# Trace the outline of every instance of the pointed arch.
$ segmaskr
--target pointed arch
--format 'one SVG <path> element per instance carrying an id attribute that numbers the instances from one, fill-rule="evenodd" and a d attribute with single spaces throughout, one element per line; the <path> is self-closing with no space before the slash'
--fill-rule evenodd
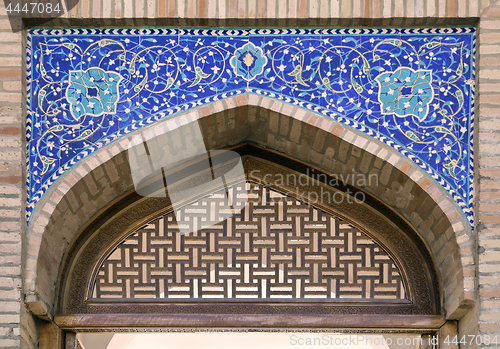
<path id="1" fill-rule="evenodd" d="M 213 149 L 233 147 L 239 144 L 251 143 L 283 155 L 295 164 L 317 169 L 326 173 L 344 174 L 378 174 L 379 181 L 375 184 L 357 185 L 347 180 L 346 184 L 355 186 L 387 207 L 402 221 L 417 232 L 425 244 L 434 261 L 442 287 L 443 308 L 448 319 L 459 318 L 473 304 L 474 294 L 473 279 L 468 277 L 474 270 L 472 251 L 473 240 L 467 223 L 450 197 L 425 173 L 391 148 L 322 116 L 272 99 L 254 95 L 240 95 L 172 117 L 166 121 L 167 128 L 173 129 L 192 123 L 199 123 L 208 148 Z M 62 274 L 65 257 L 72 246 L 76 246 L 84 231 L 97 229 L 96 216 L 118 209 L 126 203 L 137 205 L 126 154 L 129 140 L 123 139 L 101 149 L 63 176 L 42 200 L 33 214 L 33 223 L 29 229 L 25 290 L 28 303 L 35 314 L 51 317 L 56 303 L 57 280 Z M 147 135 L 151 128 L 139 131 Z"/>

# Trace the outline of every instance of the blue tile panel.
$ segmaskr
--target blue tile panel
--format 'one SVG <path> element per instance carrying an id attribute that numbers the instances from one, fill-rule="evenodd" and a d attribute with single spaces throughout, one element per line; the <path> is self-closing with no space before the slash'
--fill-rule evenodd
<path id="1" fill-rule="evenodd" d="M 27 216 L 28 221 L 36 204 L 52 184 L 67 170 L 96 150 L 126 134 L 174 114 L 222 99 L 247 92 L 266 96 L 316 112 L 388 144 L 416 163 L 450 194 L 472 225 L 473 133 L 475 29 L 467 27 L 455 28 L 291 29 L 241 29 L 233 30 L 173 28 L 109 29 L 31 29 L 28 36 L 27 59 L 28 92 L 27 143 L 28 193 Z"/>

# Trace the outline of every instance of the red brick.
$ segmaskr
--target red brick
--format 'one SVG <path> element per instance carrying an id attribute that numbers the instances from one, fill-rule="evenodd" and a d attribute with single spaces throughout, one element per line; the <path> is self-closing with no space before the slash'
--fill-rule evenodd
<path id="1" fill-rule="evenodd" d="M 5 107 L 0 107 L 0 115 L 21 115 L 22 111 L 21 106 L 3 106 Z"/>
<path id="2" fill-rule="evenodd" d="M 483 156 L 479 158 L 479 163 L 481 167 L 486 166 L 490 166 L 497 167 L 500 162 L 500 156 Z"/>
<path id="3" fill-rule="evenodd" d="M 476 271 L 474 269 L 470 268 L 465 268 L 467 269 L 463 269 L 463 276 L 466 277 L 475 277 Z"/>
<path id="4" fill-rule="evenodd" d="M 494 236 L 500 236 L 500 228 L 486 228 L 488 229 L 483 229 L 480 233 L 479 237 L 480 239 L 487 238 Z"/>
<path id="5" fill-rule="evenodd" d="M 22 97 L 21 93 L 13 92 L 0 92 L 0 101 L 5 102 L 20 103 L 22 99 Z"/>
<path id="6" fill-rule="evenodd" d="M 482 20 L 481 22 L 480 20 L 479 26 L 481 30 L 485 29 L 489 29 L 496 30 L 500 29 L 500 21 L 496 20 Z"/>
<path id="7" fill-rule="evenodd" d="M 306 18 L 307 9 L 308 1 L 306 0 L 299 0 L 299 13 L 298 17 L 301 18 Z"/>
<path id="8" fill-rule="evenodd" d="M 484 104 L 500 104 L 500 94 L 482 94 L 479 98 L 481 103 Z M 497 59 L 499 62 L 498 66 L 499 64 L 500 66 L 500 57 L 496 56 L 491 56 L 493 57 L 489 57 L 481 58 L 481 60 L 483 60 L 493 58 Z"/>
<path id="9" fill-rule="evenodd" d="M 427 190 L 432 184 L 432 182 L 427 178 L 425 178 L 423 182 L 420 185 L 420 186 L 423 190 Z"/>
<path id="10" fill-rule="evenodd" d="M 364 0 L 364 18 L 369 18 L 370 16 L 370 6 L 371 0 Z"/>
<path id="11" fill-rule="evenodd" d="M 167 15 L 167 6 L 166 1 L 168 0 L 159 0 L 158 3 L 158 10 L 159 18 L 165 18 Z"/>
<path id="12" fill-rule="evenodd" d="M 500 80 L 500 69 L 494 69 L 490 67 L 483 67 L 483 69 L 479 71 L 479 79 L 496 80 Z M 489 51 L 485 51 L 486 47 L 481 50 L 482 51 L 486 54 L 488 53 L 493 54 L 498 54 L 498 53 L 495 46 L 487 46 Z"/>
<path id="13" fill-rule="evenodd" d="M 202 106 L 204 107 L 201 107 L 201 111 L 203 115 L 203 116 L 207 116 L 212 114 L 212 112 L 210 108 L 211 107 L 206 106 Z"/>
<path id="14" fill-rule="evenodd" d="M 333 125 L 333 121 L 329 120 L 331 119 L 322 118 L 320 126 L 321 129 L 327 132 L 329 132 L 331 129 Z"/>
<path id="15" fill-rule="evenodd" d="M 246 8 L 247 4 L 247 0 L 239 0 L 238 4 L 238 8 L 237 12 L 238 18 L 244 18 L 248 16 Z"/>
<path id="16" fill-rule="evenodd" d="M 481 45 L 479 48 L 479 50 L 480 56 L 489 55 L 495 55 L 500 53 L 500 45 L 496 44 L 492 44 L 488 45 Z M 497 79 L 494 77 L 492 77 L 492 79 Z M 481 80 L 481 74 L 480 76 L 480 82 Z M 484 77 L 488 79 L 490 77 Z M 484 66 L 479 66 L 482 67 Z"/>
<path id="17" fill-rule="evenodd" d="M 338 125 L 335 125 L 331 131 L 331 133 L 337 136 L 340 136 L 344 130 L 345 129 L 341 126 L 337 124 Z"/>
<path id="18" fill-rule="evenodd" d="M 307 123 L 313 126 L 314 126 L 319 119 L 319 117 L 313 114 L 314 115 L 312 115 L 308 118 Z"/>
<path id="19" fill-rule="evenodd" d="M 187 8 L 186 14 L 187 13 L 186 17 L 189 18 L 195 18 L 196 16 L 196 12 L 197 8 L 196 3 L 199 1 L 197 1 L 189 0 L 185 1 L 185 5 Z"/>
<path id="20" fill-rule="evenodd" d="M 437 187 L 429 194 L 430 196 L 430 197 L 434 199 L 435 202 L 442 194 L 441 189 L 440 191 Z"/>
<path id="21" fill-rule="evenodd" d="M 480 172 L 480 176 L 485 177 L 491 177 L 496 178 L 500 177 L 500 169 L 480 169 L 479 174 Z"/>
<path id="22" fill-rule="evenodd" d="M 228 2 L 229 6 L 229 18 L 238 18 L 237 13 L 237 6 L 238 2 L 237 0 L 232 0 Z M 244 0 L 240 0 L 238 1 L 243 1 Z"/>
<path id="23" fill-rule="evenodd" d="M 489 110 L 491 110 L 495 111 L 495 115 L 489 115 L 490 117 L 493 116 L 493 118 L 485 118 L 489 116 L 488 115 L 484 115 L 481 111 L 481 117 L 483 118 L 479 123 L 479 125 L 481 129 L 481 131 L 485 132 L 492 131 L 499 131 L 500 129 L 500 125 L 498 125 L 498 120 L 500 120 L 496 117 L 498 114 L 498 109 L 496 108 L 489 108 Z M 500 140 L 500 134 L 497 133 L 497 140 Z"/>
<path id="24" fill-rule="evenodd" d="M 491 204 L 481 203 L 480 204 L 480 211 L 483 212 L 500 212 L 500 203 Z M 500 194 L 499 192 L 499 196 L 500 198 Z"/>
<path id="25" fill-rule="evenodd" d="M 265 0 L 258 0 L 257 11 L 257 18 L 264 18 L 265 16 L 266 3 Z"/>
<path id="26" fill-rule="evenodd" d="M 15 127 L 0 127 L 0 135 L 4 135 L 15 136 L 21 135 L 21 128 Z"/>
<path id="27" fill-rule="evenodd" d="M 450 222 L 453 221 L 459 217 L 459 215 L 457 211 L 452 211 L 451 213 L 447 214 L 447 216 Z"/>
<path id="28" fill-rule="evenodd" d="M 480 323 L 479 326 L 479 331 L 484 332 L 493 332 L 500 333 L 500 323 Z"/>
<path id="29" fill-rule="evenodd" d="M 175 17 L 175 13 L 176 9 L 175 10 L 176 5 L 176 1 L 174 0 L 168 0 L 168 17 L 173 18 Z"/>
<path id="30" fill-rule="evenodd" d="M 480 275 L 479 277 L 479 281 L 481 284 L 488 285 L 497 285 L 500 280 L 499 281 L 499 276 L 495 275 L 484 276 Z"/>
<path id="31" fill-rule="evenodd" d="M 500 33 L 482 33 L 480 34 L 479 35 L 479 40 L 481 41 L 481 45 L 486 44 L 491 44 L 500 43 Z"/>
<path id="32" fill-rule="evenodd" d="M 207 15 L 206 0 L 199 0 L 199 17 L 202 18 L 206 18 Z"/>
<path id="33" fill-rule="evenodd" d="M 499 57 L 496 55 L 487 56 L 483 55 L 482 57 L 481 55 L 481 60 L 480 67 L 485 66 L 499 66 L 500 64 L 500 57 Z M 481 96 L 480 99 L 481 102 L 485 101 L 484 100 L 484 96 Z"/>
<path id="34" fill-rule="evenodd" d="M 408 171 L 411 167 L 410 163 L 405 161 L 401 167 L 400 166 L 400 170 L 404 173 L 407 173 Z"/>
<path id="35" fill-rule="evenodd" d="M 488 92 L 496 92 L 500 91 L 500 84 L 498 83 L 481 83 L 479 86 L 479 90 L 481 93 Z"/>
<path id="36" fill-rule="evenodd" d="M 243 95 L 239 95 L 236 97 L 238 105 L 241 106 L 245 106 L 247 104 L 246 99 L 247 98 Z"/>
<path id="37" fill-rule="evenodd" d="M 448 0 L 447 3 L 447 16 L 450 17 L 456 17 L 457 15 L 455 0 Z"/>
<path id="38" fill-rule="evenodd" d="M 480 183 L 480 188 L 483 189 L 496 189 L 500 190 L 500 181 L 493 180 L 489 180 L 483 179 Z M 500 196 L 500 193 L 499 194 Z"/>
<path id="39" fill-rule="evenodd" d="M 499 134 L 494 132 L 480 132 L 479 134 L 479 138 L 483 144 L 481 144 L 481 147 L 485 148 L 484 142 L 498 142 L 499 136 Z M 486 146 L 488 145 L 490 144 L 486 144 Z"/>
<path id="40" fill-rule="evenodd" d="M 486 215 L 480 214 L 480 221 L 485 224 L 495 224 L 500 223 L 500 215 Z"/>
<path id="41" fill-rule="evenodd" d="M 0 229 L 0 231 L 8 232 L 13 231 L 19 231 L 21 228 L 21 223 L 19 222 L 10 222 L 6 221 L 8 222 L 2 222 Z M 2 241 L 6 241 L 7 237 L 6 239 L 5 235 L 0 234 L 1 237 L 3 237 Z M 10 233 L 12 237 L 16 236 L 12 233 Z"/>
<path id="42" fill-rule="evenodd" d="M 494 7 L 489 9 L 482 14 L 482 17 L 500 17 L 500 8 L 498 7 Z M 481 40 L 482 42 L 484 33 L 482 36 L 481 34 Z M 495 35 L 498 37 L 498 34 Z"/>
<path id="43" fill-rule="evenodd" d="M 3 82 L 3 86 L 4 90 L 9 91 L 21 91 L 22 87 L 21 81 L 17 80 L 12 80 L 14 81 L 5 81 Z"/>
<path id="44" fill-rule="evenodd" d="M 21 164 L 17 162 L 0 162 L 0 172 L 5 172 L 12 171 L 16 173 L 20 173 L 18 172 L 21 171 Z"/>
<path id="45" fill-rule="evenodd" d="M 495 108 L 480 107 L 480 113 L 481 117 L 496 117 L 500 115 L 499 109 Z M 484 74 L 488 76 L 491 76 L 492 79 L 496 79 L 497 78 L 493 76 L 491 71 L 484 71 Z"/>
<path id="46" fill-rule="evenodd" d="M 7 184 L 20 184 L 22 181 L 22 177 L 20 176 L 16 176 L 13 175 L 9 176 L 0 176 L 0 184 L 6 183 Z"/>
<path id="47" fill-rule="evenodd" d="M 0 68 L 0 78 L 20 78 L 22 77 L 22 73 L 21 69 L 14 69 L 4 68 Z"/>

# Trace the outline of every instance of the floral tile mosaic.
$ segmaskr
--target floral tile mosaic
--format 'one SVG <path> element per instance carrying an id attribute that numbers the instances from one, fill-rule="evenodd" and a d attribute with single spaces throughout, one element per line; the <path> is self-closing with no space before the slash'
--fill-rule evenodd
<path id="1" fill-rule="evenodd" d="M 28 222 L 36 204 L 52 184 L 66 171 L 97 149 L 135 130 L 182 111 L 246 92 L 268 96 L 318 113 L 364 133 L 389 145 L 417 164 L 451 195 L 473 226 L 472 200 L 473 188 L 473 136 L 475 29 L 467 27 L 447 28 L 303 29 L 200 29 L 178 28 L 105 29 L 84 28 L 76 29 L 29 29 L 27 50 L 28 110 L 26 133 L 27 142 L 28 200 L 26 215 Z"/>

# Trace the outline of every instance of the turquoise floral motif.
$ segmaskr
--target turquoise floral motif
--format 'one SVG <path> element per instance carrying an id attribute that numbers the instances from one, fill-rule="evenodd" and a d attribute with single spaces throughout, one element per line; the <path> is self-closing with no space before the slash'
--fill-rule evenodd
<path id="1" fill-rule="evenodd" d="M 72 115 L 77 121 L 84 115 L 98 116 L 105 113 L 112 114 L 116 113 L 117 105 L 119 98 L 119 94 L 118 87 L 120 82 L 123 78 L 120 74 L 109 71 L 105 71 L 100 68 L 90 68 L 85 71 L 69 71 L 69 85 L 66 91 L 66 97 L 71 106 L 70 109 Z"/>
<path id="2" fill-rule="evenodd" d="M 432 102 L 434 95 L 434 91 L 432 87 L 432 72 L 429 70 L 414 70 L 406 67 L 402 67 L 392 72 L 386 72 L 381 74 L 375 78 L 380 87 L 378 97 L 382 114 L 394 114 L 401 117 L 413 115 L 421 121 L 425 119 L 428 113 L 428 105 Z"/>
<path id="3" fill-rule="evenodd" d="M 264 54 L 263 50 L 259 47 L 256 47 L 253 43 L 249 42 L 240 48 L 235 51 L 234 56 L 230 60 L 230 64 L 233 68 L 236 75 L 240 76 L 247 81 L 251 81 L 257 76 L 263 73 L 264 67 L 267 63 L 267 58 Z"/>

